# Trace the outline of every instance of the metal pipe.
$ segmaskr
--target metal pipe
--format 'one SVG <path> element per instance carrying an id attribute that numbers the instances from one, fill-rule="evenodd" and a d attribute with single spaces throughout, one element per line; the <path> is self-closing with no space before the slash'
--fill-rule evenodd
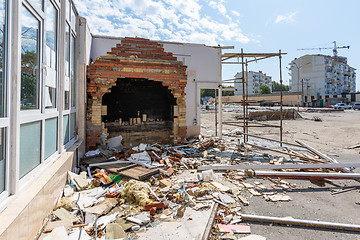
<path id="1" fill-rule="evenodd" d="M 248 61 L 246 58 L 246 65 L 245 63 L 246 71 L 246 76 L 245 80 L 246 86 L 246 99 L 245 97 L 246 103 L 245 107 L 246 111 L 246 117 L 245 115 L 246 123 L 246 132 L 243 133 L 248 133 L 248 116 L 247 118 L 248 114 Z M 248 141 L 248 137 L 246 134 L 246 142 Z"/>
<path id="2" fill-rule="evenodd" d="M 338 161 L 337 160 L 326 155 L 308 145 L 303 142 L 299 140 L 296 140 L 294 141 L 298 143 L 307 149 L 311 152 L 328 161 L 334 163 L 338 163 Z M 342 168 L 342 171 L 347 173 L 351 173 L 352 171 L 348 168 Z"/>
<path id="3" fill-rule="evenodd" d="M 282 141 L 283 133 L 283 88 L 282 90 L 283 86 L 282 74 L 281 61 L 282 58 L 281 53 L 281 48 L 279 51 L 279 57 L 280 75 L 280 94 L 281 92 L 280 101 L 280 141 Z M 280 143 L 280 146 L 282 146 L 282 143 Z"/>
<path id="4" fill-rule="evenodd" d="M 303 146 L 297 144 L 287 143 L 289 142 L 280 141 L 275 139 L 263 137 L 262 136 L 258 136 L 250 134 L 246 134 L 247 136 L 257 138 L 271 141 L 281 143 L 288 145 L 299 147 L 304 148 Z"/>
<path id="5" fill-rule="evenodd" d="M 320 157 L 330 162 L 337 163 L 338 163 L 335 159 L 331 158 L 312 147 L 299 140 L 296 140 L 294 141 L 298 143 L 307 149 L 311 152 Z"/>
<path id="6" fill-rule="evenodd" d="M 245 82 L 244 65 L 244 57 L 243 48 L 241 48 L 241 55 L 242 75 L 242 81 L 243 97 L 243 133 L 246 133 L 246 118 L 245 111 L 246 113 L 245 104 Z M 244 134 L 243 139 L 245 143 L 246 141 L 246 137 Z"/>
<path id="7" fill-rule="evenodd" d="M 231 170 L 246 169 L 316 169 L 320 168 L 325 169 L 337 169 L 345 167 L 360 167 L 360 163 L 342 163 L 334 164 L 336 163 L 327 164 L 323 164 L 280 164 L 279 165 L 267 164 L 258 165 L 258 164 L 247 165 L 243 164 L 239 165 L 209 165 L 199 166 L 197 170 L 200 171 L 209 170 L 211 169 L 215 171 Z"/>
<path id="8" fill-rule="evenodd" d="M 219 109 L 219 135 L 218 133 L 219 139 L 222 139 L 222 89 L 223 91 L 222 86 L 222 84 L 220 84 L 219 87 L 219 92 L 218 96 L 219 102 L 218 101 L 219 106 L 218 111 Z"/>
<path id="9" fill-rule="evenodd" d="M 215 116 L 214 114 L 215 121 L 214 119 L 215 123 L 215 136 L 219 137 L 218 136 L 218 122 L 217 117 L 218 109 L 217 104 L 218 106 L 217 95 L 218 97 L 217 90 L 216 88 L 215 90 Z"/>
<path id="10" fill-rule="evenodd" d="M 360 173 L 337 173 L 317 172 L 287 172 L 267 171 L 254 171 L 253 173 L 247 174 L 245 175 L 252 177 L 271 177 L 292 178 L 323 178 L 342 179 L 359 179 L 360 177 Z"/>
<path id="11" fill-rule="evenodd" d="M 302 156 L 300 156 L 296 154 L 294 154 L 279 150 L 275 149 L 273 149 L 266 147 L 253 144 L 247 143 L 248 145 L 262 149 L 271 151 L 287 155 L 297 157 L 301 159 L 302 160 L 316 162 L 320 163 L 324 163 L 325 162 L 319 159 L 315 159 Z"/>
<path id="12" fill-rule="evenodd" d="M 356 231 L 360 231 L 360 225 L 349 224 L 339 223 L 326 222 L 309 220 L 294 219 L 286 218 L 272 217 L 243 214 L 242 213 L 241 218 L 246 221 L 267 222 L 277 223 L 282 224 L 290 225 L 307 226 L 320 228 L 335 229 L 339 230 Z"/>

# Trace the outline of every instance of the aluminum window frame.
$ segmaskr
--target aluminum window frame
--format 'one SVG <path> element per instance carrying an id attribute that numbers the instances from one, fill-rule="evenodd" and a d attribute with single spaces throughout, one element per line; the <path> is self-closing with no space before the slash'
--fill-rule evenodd
<path id="1" fill-rule="evenodd" d="M 4 177 L 5 183 L 4 190 L 0 192 L 0 202 L 7 198 L 10 194 L 11 169 L 10 158 L 10 119 L 9 115 L 10 109 L 10 99 L 11 75 L 11 71 L 12 59 L 10 58 L 11 54 L 11 44 L 9 44 L 11 41 L 11 31 L 10 33 L 11 25 L 11 19 L 13 14 L 11 10 L 12 8 L 12 1 L 5 0 L 5 24 L 4 31 L 5 29 L 4 44 L 4 55 L 3 59 L 6 59 L 3 70 L 3 85 L 4 83 L 3 92 L 4 96 L 3 103 L 4 108 L 3 111 L 3 116 L 0 116 L 0 129 L 4 129 L 5 138 L 4 143 L 5 143 L 4 152 L 5 150 L 4 158 L 5 162 Z"/>

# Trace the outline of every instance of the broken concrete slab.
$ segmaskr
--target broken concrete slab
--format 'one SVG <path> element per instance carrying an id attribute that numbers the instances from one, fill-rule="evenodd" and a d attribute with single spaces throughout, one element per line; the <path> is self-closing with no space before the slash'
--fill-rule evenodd
<path id="1" fill-rule="evenodd" d="M 98 215 L 102 215 L 105 214 L 111 210 L 111 208 L 115 207 L 118 203 L 118 200 L 113 198 L 108 198 L 106 199 L 100 203 L 92 207 L 89 207 L 84 209 L 84 212 Z"/>
<path id="2" fill-rule="evenodd" d="M 106 225 L 106 240 L 110 240 L 125 239 L 123 240 L 127 239 L 127 236 L 125 232 L 121 226 L 119 224 L 115 223 L 111 223 Z"/>
<path id="3" fill-rule="evenodd" d="M 293 199 L 289 196 L 284 194 L 278 193 L 280 194 L 270 195 L 268 196 L 269 200 L 273 202 L 284 201 L 290 201 Z"/>
<path id="4" fill-rule="evenodd" d="M 54 215 L 61 220 L 69 220 L 73 222 L 80 220 L 72 214 L 70 212 L 63 208 L 60 208 L 54 211 L 53 212 Z"/>
<path id="5" fill-rule="evenodd" d="M 43 238 L 43 240 L 54 240 L 67 239 L 68 237 L 68 235 L 64 226 L 60 226 L 62 227 L 58 227 L 54 229 L 51 233 Z"/>

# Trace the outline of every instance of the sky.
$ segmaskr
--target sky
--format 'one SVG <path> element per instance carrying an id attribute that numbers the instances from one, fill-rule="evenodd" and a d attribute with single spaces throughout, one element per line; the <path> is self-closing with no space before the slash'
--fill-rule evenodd
<path id="1" fill-rule="evenodd" d="M 285 85 L 290 77 L 287 68 L 291 60 L 306 54 L 319 54 L 332 55 L 332 49 L 314 50 L 296 50 L 302 48 L 320 48 L 333 47 L 333 41 L 337 41 L 337 46 L 350 46 L 350 49 L 338 49 L 338 55 L 347 57 L 349 65 L 360 71 L 360 25 L 360 0 L 345 0 L 341 1 L 329 0 L 305 0 L 301 1 L 279 0 L 175 0 L 73 0 L 80 15 L 87 18 L 92 33 L 98 35 L 106 35 L 122 37 L 142 37 L 154 40 L 200 43 L 213 46 L 234 46 L 234 50 L 224 50 L 224 52 L 240 52 L 242 47 L 247 52 L 276 52 L 280 50 L 288 54 L 282 57 L 282 74 Z M 261 70 L 268 75 L 272 76 L 273 80 L 279 81 L 279 59 L 272 58 L 249 64 L 248 70 L 257 71 Z M 223 79 L 231 79 L 236 73 L 241 71 L 241 65 L 223 65 Z M 357 91 L 360 91 L 360 75 L 358 72 L 357 83 Z"/>

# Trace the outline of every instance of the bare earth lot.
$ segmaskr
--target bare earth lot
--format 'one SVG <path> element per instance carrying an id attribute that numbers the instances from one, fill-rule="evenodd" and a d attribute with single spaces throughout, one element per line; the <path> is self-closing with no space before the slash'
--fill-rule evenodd
<path id="1" fill-rule="evenodd" d="M 312 183 L 308 180 L 285 180 L 298 186 L 292 190 L 286 193 L 292 198 L 292 201 L 286 202 L 270 202 L 266 201 L 260 196 L 252 196 L 248 194 L 250 205 L 242 207 L 242 212 L 248 214 L 279 217 L 291 217 L 306 220 L 317 220 L 338 223 L 356 224 L 360 226 L 360 183 L 353 180 L 332 180 L 323 186 L 319 186 Z M 301 112 L 302 116 L 311 119 L 315 116 L 321 117 L 322 122 L 300 119 L 283 121 L 284 131 L 283 140 L 292 143 L 299 139 L 320 151 L 336 159 L 339 163 L 360 162 L 360 148 L 354 149 L 349 149 L 345 148 L 353 145 L 360 144 L 360 111 L 347 110 L 343 112 L 323 113 L 313 113 Z M 282 239 L 360 239 L 360 233 L 330 230 L 325 230 L 306 227 L 282 226 L 275 224 L 268 224 L 250 223 L 252 234 L 256 234 L 261 235 L 271 240 Z M 209 111 L 203 111 L 201 115 L 202 134 L 209 134 L 214 133 L 214 113 Z M 279 130 L 274 128 L 251 128 L 248 132 L 254 134 L 272 138 L 279 139 Z M 331 190 L 340 190 L 344 187 L 350 187 L 350 185 L 359 189 L 339 194 L 331 195 Z M 223 112 L 223 121 L 235 121 L 235 116 L 240 114 L 233 112 Z M 272 183 L 266 179 L 248 179 L 247 182 L 256 181 L 261 183 L 266 186 Z M 230 130 L 237 128 L 233 126 L 224 126 L 223 131 Z M 278 124 L 278 121 L 268 121 L 268 123 L 274 124 Z M 260 142 L 264 140 L 250 138 L 248 139 Z M 353 171 L 360 172 L 359 168 Z M 278 189 L 279 193 L 284 190 Z"/>

